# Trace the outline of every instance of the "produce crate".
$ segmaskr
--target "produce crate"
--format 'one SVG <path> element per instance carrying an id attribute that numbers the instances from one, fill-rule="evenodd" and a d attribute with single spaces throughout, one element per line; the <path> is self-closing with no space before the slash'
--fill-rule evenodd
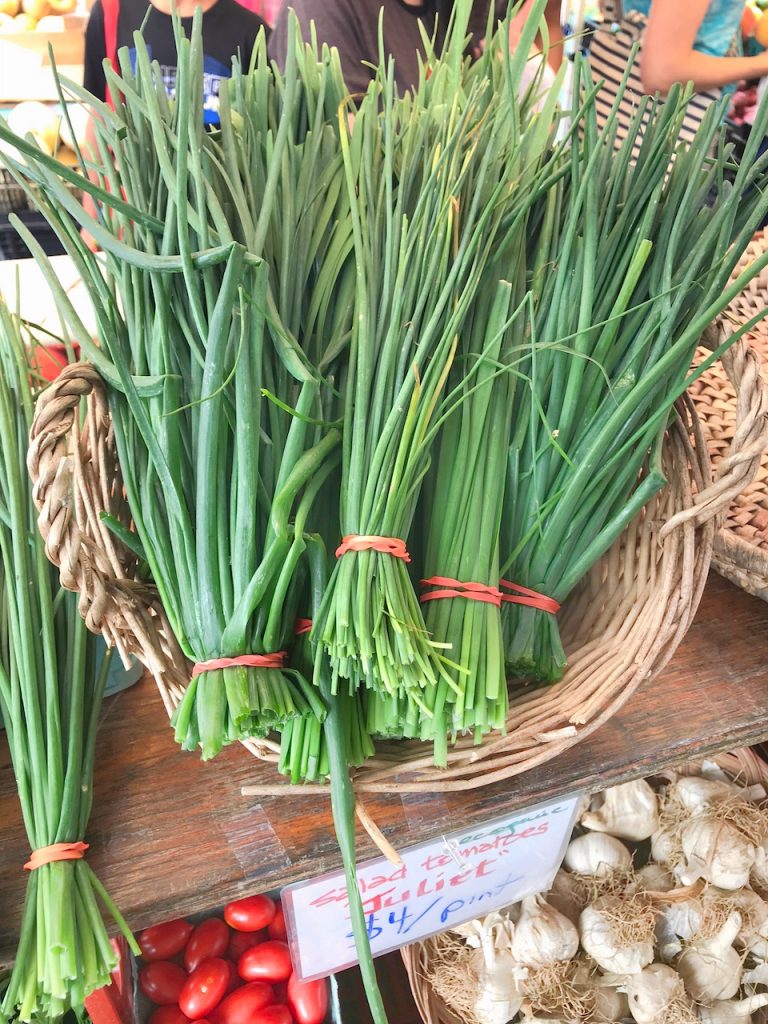
<path id="1" fill-rule="evenodd" d="M 9 171 L 4 168 L 0 168 L 0 214 L 4 217 L 13 212 L 18 212 L 29 208 L 28 198 L 22 187 L 16 183 Z"/>
<path id="2" fill-rule="evenodd" d="M 65 251 L 61 243 L 41 213 L 34 210 L 21 208 L 10 211 L 16 213 L 21 221 L 25 224 L 42 247 L 48 256 L 63 255 Z M 26 244 L 10 222 L 8 212 L 0 212 L 0 260 L 14 260 L 31 258 L 31 254 Z"/>
<path id="3" fill-rule="evenodd" d="M 93 993 L 86 1001 L 86 1008 L 92 1024 L 147 1024 L 153 1009 L 152 1005 L 138 988 L 138 972 L 141 964 L 130 952 L 123 937 L 113 940 L 113 944 L 120 956 L 118 968 L 113 974 L 113 982 L 109 987 Z M 329 988 L 329 1012 L 324 1024 L 344 1024 L 339 1006 L 338 987 L 335 977 L 328 978 Z M 188 920 L 195 924 L 209 917 L 223 915 L 223 908 L 218 908 L 203 914 L 188 915 Z M 280 894 L 272 893 L 274 899 Z"/>

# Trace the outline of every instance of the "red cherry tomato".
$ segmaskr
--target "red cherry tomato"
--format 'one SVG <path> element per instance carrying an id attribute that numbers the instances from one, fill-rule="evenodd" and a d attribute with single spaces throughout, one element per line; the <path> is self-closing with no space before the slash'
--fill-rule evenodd
<path id="1" fill-rule="evenodd" d="M 278 902 L 275 915 L 268 927 L 268 933 L 270 938 L 274 940 L 287 941 L 287 934 L 284 913 L 281 905 Z"/>
<path id="2" fill-rule="evenodd" d="M 161 1006 L 171 1006 L 178 1003 L 180 993 L 187 979 L 184 970 L 178 965 L 165 961 L 154 961 L 142 968 L 139 973 L 139 986 L 144 994 L 155 1004 Z"/>
<path id="3" fill-rule="evenodd" d="M 150 1015 L 148 1024 L 189 1024 L 189 1020 L 182 1012 L 177 1005 L 168 1005 L 159 1007 Z"/>
<path id="4" fill-rule="evenodd" d="M 295 1018 L 297 1024 L 323 1024 L 328 1011 L 328 987 L 325 978 L 306 982 L 298 979 L 293 973 L 288 982 L 288 1005 Z"/>
<path id="5" fill-rule="evenodd" d="M 256 931 L 267 927 L 274 918 L 276 910 L 275 902 L 268 896 L 260 894 L 231 902 L 226 905 L 224 911 L 224 918 L 227 924 L 232 928 L 239 931 Z"/>
<path id="6" fill-rule="evenodd" d="M 142 955 L 147 961 L 168 960 L 175 956 L 183 950 L 193 930 L 193 925 L 186 920 L 178 919 L 149 927 L 139 934 L 138 941 Z"/>
<path id="7" fill-rule="evenodd" d="M 204 961 L 192 971 L 185 983 L 178 1000 L 180 1009 L 192 1020 L 202 1019 L 221 1002 L 225 995 L 230 979 L 229 963 L 222 959 L 213 958 Z"/>
<path id="8" fill-rule="evenodd" d="M 186 969 L 190 973 L 205 960 L 222 957 L 226 953 L 229 943 L 230 932 L 225 923 L 218 918 L 209 918 L 200 923 L 193 931 L 187 943 L 184 953 L 184 965 Z"/>
<path id="9" fill-rule="evenodd" d="M 267 938 L 267 934 L 265 930 L 261 930 L 252 932 L 240 931 L 234 931 L 231 935 L 227 956 L 236 963 L 245 951 L 263 941 Z"/>
<path id="10" fill-rule="evenodd" d="M 238 962 L 238 972 L 245 981 L 265 981 L 269 983 L 285 981 L 291 976 L 293 970 L 291 961 L 289 948 L 286 943 L 274 940 L 270 940 L 246 950 Z"/>
<path id="11" fill-rule="evenodd" d="M 212 1013 L 210 1017 L 211 1024 L 253 1024 L 253 1017 L 256 1012 L 272 1004 L 273 996 L 271 987 L 267 984 L 260 982 L 254 982 L 241 986 L 226 997 Z"/>
<path id="12" fill-rule="evenodd" d="M 294 1020 L 288 1008 L 284 1006 L 272 1005 L 255 1013 L 251 1019 L 251 1024 L 294 1024 Z"/>

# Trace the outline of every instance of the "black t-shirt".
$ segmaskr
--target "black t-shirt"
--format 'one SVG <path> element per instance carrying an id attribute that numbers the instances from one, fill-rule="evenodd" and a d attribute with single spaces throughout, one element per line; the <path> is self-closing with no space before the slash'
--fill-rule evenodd
<path id="1" fill-rule="evenodd" d="M 419 59 L 425 57 L 419 22 L 431 39 L 437 24 L 439 46 L 441 30 L 445 30 L 451 7 L 451 0 L 425 0 L 415 7 L 402 0 L 284 0 L 270 39 L 269 54 L 282 68 L 287 52 L 289 7 L 296 12 L 304 39 L 310 40 L 310 20 L 315 22 L 318 42 L 337 47 L 347 87 L 354 93 L 365 92 L 372 78 L 372 69 L 365 64 L 379 65 L 378 14 L 383 6 L 383 40 L 386 54 L 394 57 L 396 82 L 402 91 L 412 87 L 418 82 Z M 485 28 L 489 0 L 476 0 L 471 26 L 482 35 Z"/>
<path id="2" fill-rule="evenodd" d="M 245 9 L 235 0 L 216 0 L 215 4 L 204 13 L 202 30 L 204 57 L 204 111 L 206 123 L 218 123 L 218 94 L 221 79 L 231 77 L 231 59 L 238 54 L 246 67 L 259 31 L 264 22 L 255 14 Z M 160 64 L 167 91 L 172 96 L 175 90 L 177 56 L 171 16 L 158 10 L 145 0 L 119 0 L 117 28 L 117 49 L 128 47 L 135 67 L 134 32 L 142 28 L 151 59 Z M 101 0 L 96 0 L 86 28 L 84 63 L 84 85 L 87 90 L 103 100 L 106 94 L 106 81 L 103 68 L 106 51 L 104 13 Z M 191 35 L 192 17 L 181 19 L 185 34 Z"/>

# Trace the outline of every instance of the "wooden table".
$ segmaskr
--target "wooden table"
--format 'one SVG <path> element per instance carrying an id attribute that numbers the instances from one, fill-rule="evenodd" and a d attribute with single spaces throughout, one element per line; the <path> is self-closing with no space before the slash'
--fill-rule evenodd
<path id="1" fill-rule="evenodd" d="M 278 887 L 340 866 L 327 799 L 301 795 L 300 791 L 258 800 L 241 796 L 241 785 L 274 780 L 274 773 L 236 745 L 208 764 L 176 748 L 159 697 L 147 679 L 106 702 L 98 745 L 94 808 L 89 833 L 89 861 L 134 928 L 213 907 L 239 895 Z M 427 839 L 461 823 L 468 824 L 580 788 L 592 789 L 646 774 L 697 755 L 768 739 L 768 607 L 712 575 L 694 625 L 670 666 L 661 676 L 643 687 L 617 716 L 574 749 L 519 778 L 480 790 L 447 796 L 370 796 L 365 803 L 390 841 L 401 847 Z M 28 856 L 7 748 L 0 739 L 0 962 L 13 954 L 25 883 L 22 865 Z M 365 836 L 359 846 L 363 858 L 374 852 Z"/>

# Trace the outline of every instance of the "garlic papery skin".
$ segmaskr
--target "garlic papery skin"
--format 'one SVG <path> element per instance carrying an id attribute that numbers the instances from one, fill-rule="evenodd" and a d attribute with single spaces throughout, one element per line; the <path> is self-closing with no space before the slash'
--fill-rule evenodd
<path id="1" fill-rule="evenodd" d="M 751 881 L 764 890 L 768 890 L 768 837 L 766 837 L 757 848 L 755 862 L 751 871 Z"/>
<path id="2" fill-rule="evenodd" d="M 710 1007 L 704 1006 L 699 1008 L 700 1020 L 706 1024 L 748 1024 L 752 1019 L 752 1015 L 759 1009 L 768 1005 L 768 993 L 762 993 L 740 1000 L 715 1001 Z"/>
<path id="3" fill-rule="evenodd" d="M 652 941 L 622 942 L 616 938 L 614 924 L 608 911 L 609 903 L 602 897 L 585 909 L 580 916 L 579 929 L 583 950 L 605 971 L 617 975 L 632 975 L 637 974 L 654 959 L 654 949 Z"/>
<path id="4" fill-rule="evenodd" d="M 522 902 L 522 911 L 514 929 L 510 950 L 513 957 L 520 965 L 533 968 L 542 968 L 558 962 L 572 959 L 578 950 L 579 936 L 576 926 L 566 917 L 549 904 L 542 895 L 527 896 Z"/>
<path id="5" fill-rule="evenodd" d="M 628 980 L 626 987 L 630 1013 L 637 1024 L 661 1024 L 665 1019 L 665 1012 L 672 1002 L 684 996 L 684 987 L 681 978 L 674 969 L 664 964 L 652 963 Z"/>
<path id="6" fill-rule="evenodd" d="M 668 892 L 675 888 L 677 883 L 672 874 L 666 867 L 661 864 L 650 862 L 638 870 L 631 891 L 644 892 Z"/>
<path id="7" fill-rule="evenodd" d="M 574 873 L 588 876 L 605 877 L 618 870 L 630 870 L 632 863 L 631 851 L 618 839 L 606 834 L 589 832 L 572 840 L 566 851 L 564 861 L 566 867 Z"/>
<path id="8" fill-rule="evenodd" d="M 741 927 L 741 915 L 735 910 L 727 919 L 718 933 L 711 938 L 697 940 L 684 950 L 677 963 L 677 972 L 683 979 L 687 993 L 697 1002 L 709 1004 L 717 1000 L 729 1000 L 738 993 L 741 979 L 741 957 L 732 945 Z"/>
<path id="9" fill-rule="evenodd" d="M 609 788 L 598 797 L 601 801 L 597 809 L 588 811 L 581 816 L 581 824 L 586 828 L 611 835 L 615 837 L 636 841 L 647 839 L 657 830 L 659 822 L 659 810 L 657 797 L 650 785 L 642 779 Z"/>
<path id="10" fill-rule="evenodd" d="M 586 902 L 580 894 L 578 884 L 574 876 L 561 869 L 556 874 L 546 898 L 549 904 L 570 920 L 574 925 L 578 924 L 579 916 Z"/>
<path id="11" fill-rule="evenodd" d="M 658 954 L 663 961 L 669 962 L 682 951 L 684 941 L 691 941 L 701 928 L 703 913 L 702 904 L 697 900 L 689 900 L 682 903 L 673 903 L 662 907 L 657 917 L 655 931 Z"/>
<path id="12" fill-rule="evenodd" d="M 681 834 L 681 844 L 685 860 L 674 872 L 684 885 L 690 885 L 700 878 L 722 889 L 732 891 L 746 886 L 757 855 L 757 849 L 746 840 L 742 834 L 729 823 L 705 818 L 693 818 L 684 825 Z"/>

